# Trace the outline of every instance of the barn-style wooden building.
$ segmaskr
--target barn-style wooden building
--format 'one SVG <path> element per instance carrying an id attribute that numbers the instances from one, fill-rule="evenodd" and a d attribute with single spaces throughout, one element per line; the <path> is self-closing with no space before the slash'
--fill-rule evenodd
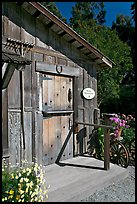
<path id="1" fill-rule="evenodd" d="M 2 141 L 3 157 L 8 158 L 12 165 L 20 163 L 22 159 L 27 159 L 30 163 L 35 157 L 39 164 L 48 165 L 60 160 L 65 160 L 72 157 L 86 153 L 88 148 L 88 140 L 93 127 L 85 127 L 82 125 L 75 126 L 75 121 L 95 123 L 95 113 L 97 109 L 97 69 L 111 68 L 113 64 L 111 60 L 94 47 L 47 9 L 37 2 L 2 2 Z"/>

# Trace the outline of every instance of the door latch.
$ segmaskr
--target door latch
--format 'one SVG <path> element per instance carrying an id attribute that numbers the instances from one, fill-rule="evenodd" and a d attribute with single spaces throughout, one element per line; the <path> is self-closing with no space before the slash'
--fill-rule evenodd
<path id="1" fill-rule="evenodd" d="M 69 104 L 71 102 L 72 98 L 72 92 L 70 88 L 69 87 L 68 94 L 68 98 Z"/>
<path id="2" fill-rule="evenodd" d="M 71 129 L 72 125 L 72 121 L 69 117 L 69 131 Z"/>

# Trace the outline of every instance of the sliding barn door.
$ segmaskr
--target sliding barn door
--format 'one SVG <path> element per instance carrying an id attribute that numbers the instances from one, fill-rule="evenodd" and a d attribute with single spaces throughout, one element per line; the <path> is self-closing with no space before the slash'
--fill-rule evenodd
<path id="1" fill-rule="evenodd" d="M 43 79 L 43 163 L 46 165 L 54 163 L 58 161 L 64 160 L 72 157 L 73 155 L 73 137 L 72 133 L 73 115 L 73 78 L 71 77 L 66 77 L 58 75 L 43 74 Z"/>

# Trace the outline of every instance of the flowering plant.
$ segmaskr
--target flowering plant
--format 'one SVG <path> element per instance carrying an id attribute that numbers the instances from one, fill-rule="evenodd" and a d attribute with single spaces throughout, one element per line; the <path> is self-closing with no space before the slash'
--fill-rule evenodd
<path id="1" fill-rule="evenodd" d="M 121 119 L 120 116 L 119 117 L 116 113 L 115 116 L 110 118 L 110 119 L 112 123 L 113 128 L 114 126 L 114 135 L 116 138 L 120 137 L 121 133 L 122 130 L 126 128 L 129 128 L 131 126 L 127 125 L 127 120 L 126 119 L 122 117 Z"/>
<path id="2" fill-rule="evenodd" d="M 8 167 L 5 162 L 2 166 L 2 201 L 5 202 L 44 202 L 46 198 L 48 198 L 47 192 L 47 188 L 45 184 L 45 179 L 42 177 L 44 176 L 42 168 L 36 162 L 34 163 L 29 164 L 27 161 L 23 161 L 23 165 L 21 167 L 19 166 L 15 166 L 17 167 L 10 166 Z"/>

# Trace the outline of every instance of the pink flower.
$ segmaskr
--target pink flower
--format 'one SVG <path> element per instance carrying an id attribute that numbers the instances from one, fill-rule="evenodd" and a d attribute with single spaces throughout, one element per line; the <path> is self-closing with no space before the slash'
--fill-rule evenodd
<path id="1" fill-rule="evenodd" d="M 114 136 L 118 137 L 119 133 L 120 128 L 121 129 L 128 128 L 131 126 L 126 125 L 127 121 L 125 120 L 126 118 L 124 114 L 121 116 L 123 116 L 122 120 L 119 116 L 118 118 L 118 115 L 115 115 L 115 117 L 111 117 L 110 119 L 112 123 L 114 131 Z"/>

